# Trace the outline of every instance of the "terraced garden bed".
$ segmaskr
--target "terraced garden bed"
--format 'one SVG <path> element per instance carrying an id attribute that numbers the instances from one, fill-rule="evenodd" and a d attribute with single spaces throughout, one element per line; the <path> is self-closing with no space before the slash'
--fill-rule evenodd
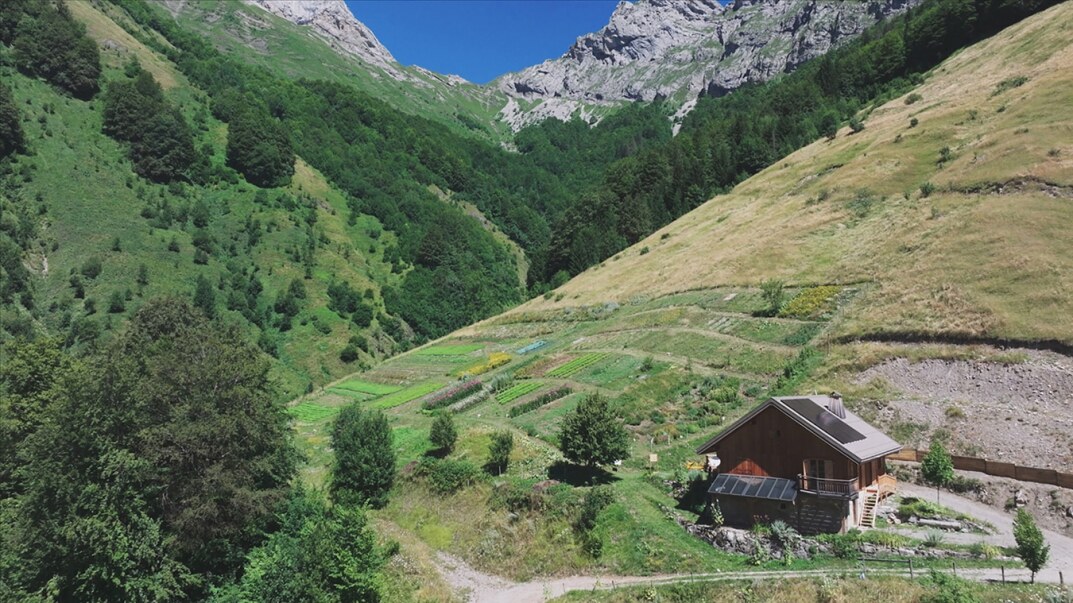
<path id="1" fill-rule="evenodd" d="M 341 408 L 320 405 L 313 402 L 302 402 L 294 406 L 288 407 L 288 413 L 298 421 L 308 423 L 316 422 L 332 416 L 338 412 Z"/>
<path id="2" fill-rule="evenodd" d="M 604 353 L 589 353 L 584 355 L 577 357 L 562 365 L 548 372 L 548 376 L 559 378 L 567 378 L 595 364 L 605 358 L 608 355 Z"/>
<path id="3" fill-rule="evenodd" d="M 383 410 L 389 409 L 404 404 L 433 392 L 440 388 L 441 383 L 435 382 L 426 382 L 411 386 L 383 397 L 368 405 L 369 408 Z"/>
<path id="4" fill-rule="evenodd" d="M 540 388 L 543 384 L 536 381 L 523 381 L 496 394 L 496 400 L 501 404 L 507 404 Z"/>
<path id="5" fill-rule="evenodd" d="M 421 356 L 448 356 L 465 355 L 483 349 L 484 344 L 444 344 L 427 347 L 413 353 L 414 355 Z"/>

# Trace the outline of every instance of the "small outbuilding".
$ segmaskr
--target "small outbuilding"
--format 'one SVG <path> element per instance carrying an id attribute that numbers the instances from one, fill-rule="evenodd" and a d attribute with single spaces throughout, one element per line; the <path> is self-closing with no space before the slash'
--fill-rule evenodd
<path id="1" fill-rule="evenodd" d="M 853 527 L 874 527 L 875 508 L 881 499 L 896 492 L 896 480 L 886 472 L 886 456 L 900 451 L 902 446 L 845 408 L 840 395 L 776 397 L 764 402 L 697 449 L 697 454 L 708 455 L 706 465 L 712 478 L 708 493 L 713 503 L 717 503 L 727 525 L 746 527 L 782 519 L 804 534 L 843 532 Z"/>

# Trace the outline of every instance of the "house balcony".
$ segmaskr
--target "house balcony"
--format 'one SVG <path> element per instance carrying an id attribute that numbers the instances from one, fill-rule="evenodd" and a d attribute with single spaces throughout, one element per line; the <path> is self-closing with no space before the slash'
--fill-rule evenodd
<path id="1" fill-rule="evenodd" d="M 856 496 L 858 492 L 858 478 L 843 479 L 817 478 L 798 474 L 798 483 L 799 491 L 820 496 L 842 498 L 850 499 Z"/>

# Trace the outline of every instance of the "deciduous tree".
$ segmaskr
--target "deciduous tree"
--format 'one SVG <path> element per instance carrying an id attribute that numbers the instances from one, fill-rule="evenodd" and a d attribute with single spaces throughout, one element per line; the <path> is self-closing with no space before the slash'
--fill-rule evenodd
<path id="1" fill-rule="evenodd" d="M 331 470 L 330 492 L 333 500 L 338 504 L 369 504 L 375 507 L 383 506 L 387 501 L 388 494 L 394 482 L 396 461 L 392 441 L 392 433 L 386 417 L 381 412 L 365 412 L 356 404 L 343 409 L 334 422 L 331 434 L 332 445 L 335 455 Z"/>
<path id="2" fill-rule="evenodd" d="M 571 462 L 591 466 L 610 463 L 626 456 L 628 449 L 628 435 L 621 420 L 612 410 L 607 399 L 599 394 L 593 394 L 584 398 L 575 409 L 564 418 L 560 434 L 560 447 L 565 457 Z"/>

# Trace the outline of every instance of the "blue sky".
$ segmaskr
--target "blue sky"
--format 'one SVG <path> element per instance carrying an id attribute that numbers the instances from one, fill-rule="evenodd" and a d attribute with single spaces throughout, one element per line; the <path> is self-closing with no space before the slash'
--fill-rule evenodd
<path id="1" fill-rule="evenodd" d="M 346 0 L 357 18 L 368 26 L 401 63 L 418 65 L 437 72 L 455 74 L 477 83 L 485 83 L 504 73 L 517 70 L 562 55 L 578 36 L 600 29 L 605 26 L 618 0 Z"/>

